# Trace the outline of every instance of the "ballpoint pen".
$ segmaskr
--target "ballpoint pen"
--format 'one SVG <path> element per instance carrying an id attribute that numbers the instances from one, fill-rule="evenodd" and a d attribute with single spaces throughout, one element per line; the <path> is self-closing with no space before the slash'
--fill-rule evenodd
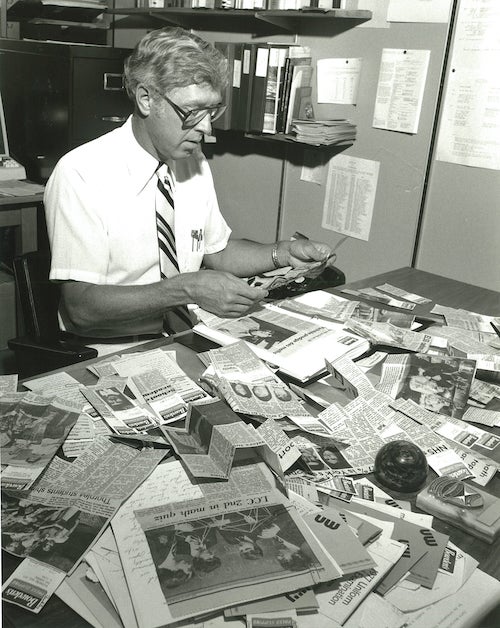
<path id="1" fill-rule="evenodd" d="M 500 336 L 500 327 L 494 323 L 490 321 L 490 324 L 497 335 L 499 338 Z"/>

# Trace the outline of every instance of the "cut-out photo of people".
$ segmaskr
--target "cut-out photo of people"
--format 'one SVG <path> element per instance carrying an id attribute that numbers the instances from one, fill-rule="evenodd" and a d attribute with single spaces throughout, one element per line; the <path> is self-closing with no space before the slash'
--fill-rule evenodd
<path id="1" fill-rule="evenodd" d="M 231 387 L 236 395 L 240 397 L 248 398 L 252 398 L 252 394 L 248 385 L 244 383 L 240 382 L 230 382 Z"/>
<path id="2" fill-rule="evenodd" d="M 303 460 L 306 464 L 309 469 L 314 472 L 317 471 L 322 471 L 326 469 L 326 466 L 323 460 L 319 457 L 315 448 L 311 447 L 307 447 L 305 448 L 301 448 L 300 452 Z"/>
<path id="3" fill-rule="evenodd" d="M 350 468 L 351 466 L 344 457 L 338 448 L 332 445 L 328 445 L 320 448 L 318 452 L 319 457 L 322 459 L 329 469 L 343 469 Z"/>
<path id="4" fill-rule="evenodd" d="M 310 447 L 300 448 L 302 458 L 309 469 L 313 472 L 321 472 L 331 470 L 352 468 L 350 464 L 345 458 L 337 447 L 332 444 L 315 447 L 311 446 Z"/>
<path id="5" fill-rule="evenodd" d="M 248 316 L 245 321 L 247 325 L 246 329 L 240 331 L 228 330 L 230 334 L 248 342 L 253 345 L 266 349 L 270 349 L 295 335 L 295 331 L 291 330 L 253 316 Z"/>
<path id="6" fill-rule="evenodd" d="M 475 361 L 447 356 L 434 356 L 423 354 L 408 355 L 407 371 L 397 396 L 412 400 L 427 410 L 448 416 L 460 418 L 465 411 L 472 381 L 475 371 Z"/>
<path id="7" fill-rule="evenodd" d="M 111 387 L 109 388 L 96 389 L 95 392 L 114 412 L 119 411 L 128 410 L 135 407 L 130 398 L 116 388 Z"/>
<path id="8" fill-rule="evenodd" d="M 165 599 L 169 604 L 196 598 L 197 594 L 206 594 L 207 590 L 214 592 L 226 590 L 231 587 L 260 582 L 269 582 L 282 578 L 285 573 L 305 571 L 321 567 L 319 561 L 287 509 L 281 505 L 272 505 L 171 524 L 163 527 L 144 531 Z"/>
<path id="9" fill-rule="evenodd" d="M 285 387 L 275 386 L 271 389 L 274 395 L 279 401 L 283 402 L 287 402 L 292 401 L 293 397 L 291 390 Z"/>
<path id="10" fill-rule="evenodd" d="M 88 549 L 106 522 L 106 518 L 98 515 L 91 515 L 71 506 L 64 508 L 55 508 L 36 503 L 31 503 L 24 499 L 10 498 L 6 496 L 6 492 L 2 492 L 2 503 L 7 505 L 2 510 L 2 549 L 19 557 L 30 557 L 68 572 Z"/>
<path id="11" fill-rule="evenodd" d="M 272 397 L 271 392 L 268 386 L 264 384 L 259 384 L 252 386 L 252 394 L 258 399 L 265 402 L 270 401 Z"/>
<path id="12" fill-rule="evenodd" d="M 78 419 L 79 413 L 51 405 L 39 406 L 30 413 L 28 405 L 25 410 L 21 402 L 19 411 L 12 411 L 3 416 L 0 426 L 2 454 L 2 464 L 15 466 L 32 465 L 43 467 L 49 463 L 56 451 Z"/>

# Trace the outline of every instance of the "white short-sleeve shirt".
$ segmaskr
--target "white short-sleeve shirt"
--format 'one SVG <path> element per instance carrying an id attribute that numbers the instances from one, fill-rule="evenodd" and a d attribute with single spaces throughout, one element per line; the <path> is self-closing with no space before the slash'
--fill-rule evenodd
<path id="1" fill-rule="evenodd" d="M 157 161 L 139 145 L 133 134 L 130 117 L 123 126 L 73 150 L 60 159 L 47 183 L 44 199 L 48 232 L 51 248 L 51 263 L 50 280 L 71 280 L 103 285 L 140 285 L 160 281 L 160 275 L 155 211 L 156 175 Z M 209 166 L 201 152 L 170 163 L 174 176 L 175 202 L 175 231 L 178 261 L 181 273 L 199 270 L 204 255 L 219 252 L 226 247 L 231 232 L 220 212 Z"/>

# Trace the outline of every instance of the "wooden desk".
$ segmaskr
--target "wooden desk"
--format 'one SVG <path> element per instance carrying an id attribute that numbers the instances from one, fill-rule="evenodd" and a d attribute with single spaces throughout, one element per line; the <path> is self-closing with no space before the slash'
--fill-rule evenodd
<path id="1" fill-rule="evenodd" d="M 0 227 L 4 227 L 11 226 L 20 227 L 20 233 L 17 239 L 19 246 L 16 246 L 16 254 L 23 254 L 28 252 L 37 250 L 37 205 L 43 201 L 43 192 L 31 195 L 18 197 L 0 197 Z"/>
<path id="2" fill-rule="evenodd" d="M 440 304 L 472 310 L 485 314 L 500 316 L 500 293 L 487 290 L 413 269 L 405 268 L 346 285 L 351 288 L 375 287 L 385 282 L 429 298 Z M 4 619 L 11 622 L 4 625 L 21 626 L 67 626 L 73 628 L 79 628 L 88 625 L 82 618 L 69 609 L 54 595 L 38 617 L 8 604 L 4 604 Z M 205 368 L 195 354 L 215 346 L 213 343 L 190 332 L 184 332 L 174 338 L 155 340 L 126 351 L 148 350 L 161 346 L 169 349 L 175 348 L 180 366 L 192 377 L 197 378 Z M 500 542 L 491 545 L 479 540 L 448 524 L 435 518 L 434 526 L 437 530 L 449 535 L 452 542 L 479 561 L 482 570 L 500 580 Z M 94 384 L 96 379 L 85 367 L 100 360 L 96 359 L 73 365 L 64 370 L 86 385 Z M 478 628 L 498 628 L 500 624 L 500 606 L 482 620 Z M 4 554 L 4 578 L 11 573 L 17 561 L 11 556 Z M 500 479 L 498 473 L 487 486 L 488 491 L 500 496 Z M 433 304 L 427 305 L 417 305 L 414 311 L 417 315 L 428 316 Z M 393 496 L 414 502 L 415 494 L 399 494 L 392 492 Z M 500 429 L 494 427 L 493 431 L 500 436 Z M 341 294 L 338 288 L 332 291 Z"/>

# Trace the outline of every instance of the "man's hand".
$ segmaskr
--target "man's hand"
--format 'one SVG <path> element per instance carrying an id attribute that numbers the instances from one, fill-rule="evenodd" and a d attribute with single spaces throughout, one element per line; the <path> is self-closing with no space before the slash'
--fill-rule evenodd
<path id="1" fill-rule="evenodd" d="M 245 280 L 237 277 L 228 272 L 208 270 L 204 270 L 183 275 L 185 279 L 189 274 L 189 281 L 187 289 L 192 301 L 204 309 L 220 317 L 236 318 L 245 315 L 258 303 L 268 296 L 268 291 L 260 288 L 250 287 Z"/>
<path id="2" fill-rule="evenodd" d="M 323 262 L 331 255 L 332 251 L 331 247 L 323 243 L 316 242 L 306 239 L 298 239 L 289 241 L 280 241 L 277 250 L 278 259 L 283 266 L 302 267 L 306 267 L 318 262 Z"/>

